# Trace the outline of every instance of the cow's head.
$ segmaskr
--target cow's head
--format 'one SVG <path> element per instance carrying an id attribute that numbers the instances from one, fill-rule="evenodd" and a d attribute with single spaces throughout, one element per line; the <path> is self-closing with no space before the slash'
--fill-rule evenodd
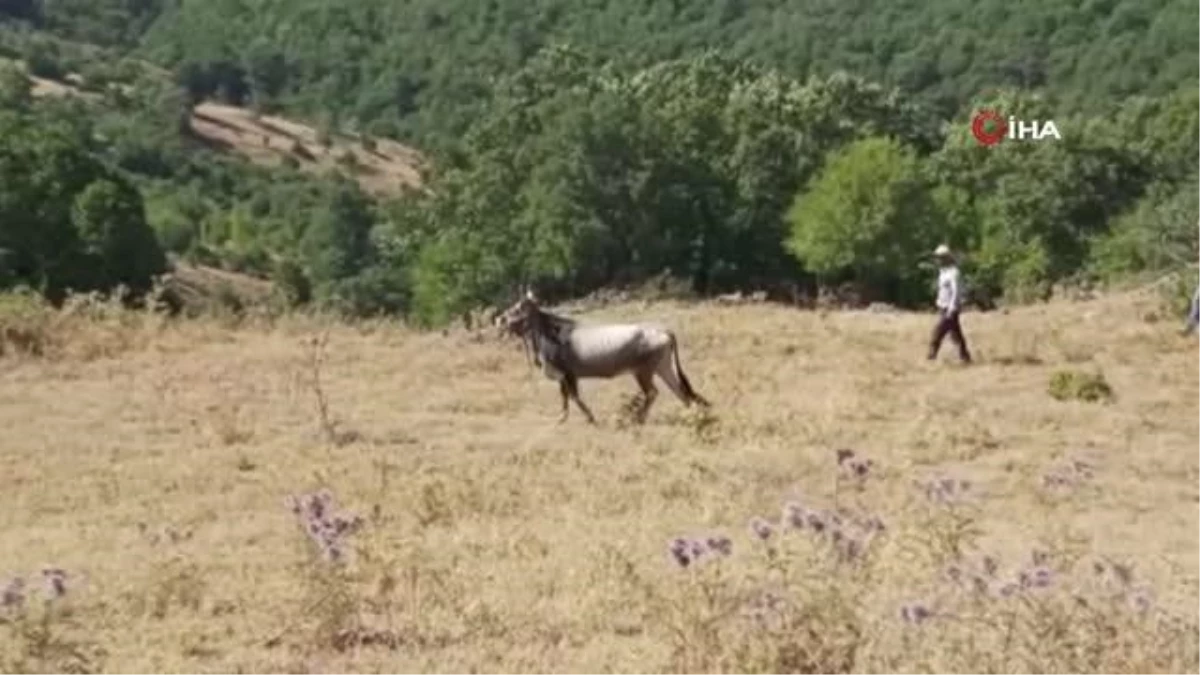
<path id="1" fill-rule="evenodd" d="M 527 289 L 523 297 L 507 309 L 497 314 L 493 321 L 496 328 L 501 337 L 519 337 L 522 343 L 522 349 L 528 362 L 534 366 L 541 366 L 540 356 L 535 349 L 530 328 L 532 318 L 538 307 L 537 299 L 531 290 Z"/>
<path id="2" fill-rule="evenodd" d="M 526 289 L 525 294 L 515 303 L 507 309 L 497 315 L 494 321 L 495 326 L 504 334 L 524 336 L 529 326 L 530 317 L 535 313 L 538 307 L 538 301 L 532 290 Z"/>

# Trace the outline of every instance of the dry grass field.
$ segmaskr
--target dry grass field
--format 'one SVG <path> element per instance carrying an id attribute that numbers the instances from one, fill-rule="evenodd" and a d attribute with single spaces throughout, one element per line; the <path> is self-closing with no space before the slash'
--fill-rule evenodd
<path id="1" fill-rule="evenodd" d="M 783 672 L 1198 672 L 1198 349 L 1147 293 L 965 316 L 979 362 L 970 368 L 922 359 L 931 316 L 874 312 L 816 313 L 765 305 L 728 307 L 666 303 L 609 307 L 586 316 L 661 320 L 678 331 L 683 367 L 712 410 L 686 410 L 665 391 L 642 428 L 625 424 L 624 403 L 637 388 L 631 378 L 583 382 L 582 393 L 601 421 L 589 428 L 577 412 L 558 426 L 558 387 L 531 371 L 517 346 L 460 331 L 420 333 L 392 324 L 337 325 L 312 318 L 180 322 L 86 305 L 57 316 L 9 300 L 0 317 L 7 352 L 0 360 L 0 496 L 0 572 L 5 589 L 0 637 L 0 671 L 275 672 L 659 672 L 664 671 Z M 1107 400 L 1057 400 L 1047 392 L 1056 371 L 1102 373 L 1114 396 Z M 326 490 L 337 503 L 299 519 L 287 498 Z M 65 593 L 42 590 L 46 567 L 65 571 Z M 323 547 L 306 534 L 302 521 L 329 526 Z"/>

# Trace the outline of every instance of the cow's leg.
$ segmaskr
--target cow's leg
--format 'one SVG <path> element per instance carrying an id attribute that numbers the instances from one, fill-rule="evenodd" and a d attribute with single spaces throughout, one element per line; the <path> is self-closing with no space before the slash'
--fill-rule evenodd
<path id="1" fill-rule="evenodd" d="M 576 377 L 569 375 L 565 375 L 562 380 L 565 395 L 576 403 L 577 407 L 584 413 L 590 424 L 596 424 L 594 416 L 586 404 L 583 403 L 579 395 L 578 385 L 578 381 Z M 564 406 L 566 405 L 564 400 Z"/>
<path id="2" fill-rule="evenodd" d="M 634 375 L 637 382 L 643 393 L 643 400 L 637 411 L 636 418 L 637 423 L 641 424 L 645 422 L 647 416 L 650 408 L 657 397 L 658 393 L 657 389 L 653 381 L 655 373 L 654 369 L 645 368 L 635 371 Z"/>
<path id="3" fill-rule="evenodd" d="M 565 423 L 569 415 L 569 410 L 570 390 L 565 377 L 560 382 L 560 391 L 562 399 L 562 410 L 559 422 L 560 424 Z"/>

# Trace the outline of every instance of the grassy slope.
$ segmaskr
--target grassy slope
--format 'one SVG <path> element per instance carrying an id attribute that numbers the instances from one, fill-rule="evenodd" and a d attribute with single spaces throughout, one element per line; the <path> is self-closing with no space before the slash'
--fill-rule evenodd
<path id="1" fill-rule="evenodd" d="M 1197 598 L 1198 393 L 1196 344 L 1173 335 L 1177 325 L 1145 322 L 1154 300 L 1128 295 L 966 317 L 965 326 L 983 362 L 971 369 L 923 362 L 929 316 L 848 312 L 824 315 L 772 307 L 658 306 L 608 308 L 597 315 L 662 319 L 679 330 L 683 366 L 700 392 L 716 402 L 715 423 L 704 425 L 665 393 L 644 429 L 621 428 L 616 414 L 633 381 L 585 382 L 583 392 L 602 424 L 588 429 L 576 413 L 560 428 L 555 385 L 530 374 L 517 348 L 459 334 L 416 334 L 388 324 L 369 330 L 333 326 L 321 378 L 332 412 L 359 438 L 338 449 L 321 442 L 304 342 L 319 326 L 299 323 L 235 331 L 196 321 L 168 330 L 86 327 L 72 334 L 71 354 L 99 342 L 133 347 L 110 359 L 2 362 L 0 421 L 5 433 L 0 542 L 9 574 L 55 563 L 84 578 L 75 598 L 79 630 L 109 651 L 102 668 L 121 671 L 570 670 L 635 670 L 672 667 L 667 607 L 690 612 L 686 601 L 653 601 L 635 578 L 674 598 L 685 575 L 668 564 L 664 543 L 677 535 L 716 530 L 733 536 L 735 580 L 757 568 L 745 523 L 754 515 L 773 517 L 790 494 L 816 506 L 831 503 L 833 450 L 852 447 L 878 463 L 862 498 L 892 527 L 869 579 L 830 577 L 836 593 L 865 593 L 858 620 L 868 628 L 853 668 L 989 668 L 980 660 L 1018 651 L 985 641 L 981 656 L 964 665 L 958 633 L 934 631 L 927 649 L 901 650 L 896 607 L 929 589 L 938 569 L 908 544 L 927 534 L 917 521 L 923 498 L 912 482 L 944 471 L 974 480 L 984 537 L 979 546 L 1016 565 L 1037 545 L 1063 563 L 1073 548 L 1134 561 L 1138 578 L 1153 585 L 1159 606 L 1194 615 Z M 342 653 L 315 643 L 304 620 L 330 616 L 330 610 L 305 610 L 304 540 L 282 502 L 286 495 L 323 486 L 370 520 L 358 540 L 363 616 L 406 640 L 394 651 L 374 647 Z M 1119 397 L 1112 405 L 1055 402 L 1045 392 L 1050 373 L 1063 367 L 1102 368 Z M 1040 485 L 1046 470 L 1079 457 L 1097 466 L 1093 480 L 1053 495 Z M 1148 655 L 1130 651 L 1104 668 L 1146 668 Z M 1193 643 L 1162 650 L 1196 668 Z M 690 655 L 699 659 L 723 645 L 697 638 Z M 161 537 L 166 527 L 183 534 L 175 544 Z"/>

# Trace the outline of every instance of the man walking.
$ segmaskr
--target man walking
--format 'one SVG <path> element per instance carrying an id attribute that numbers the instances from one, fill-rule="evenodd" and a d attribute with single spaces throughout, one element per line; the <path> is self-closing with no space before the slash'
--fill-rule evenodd
<path id="1" fill-rule="evenodd" d="M 958 349 L 960 359 L 964 363 L 971 363 L 972 359 L 960 323 L 960 314 L 963 300 L 962 293 L 961 275 L 950 248 L 943 243 L 933 252 L 939 268 L 936 305 L 940 315 L 934 329 L 929 347 L 928 360 L 936 360 L 942 342 L 948 333 Z"/>

